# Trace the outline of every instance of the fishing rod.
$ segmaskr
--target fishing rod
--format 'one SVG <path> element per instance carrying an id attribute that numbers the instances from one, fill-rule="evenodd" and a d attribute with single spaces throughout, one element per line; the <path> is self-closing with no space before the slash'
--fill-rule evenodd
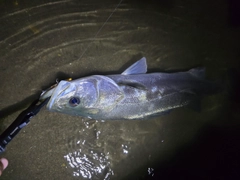
<path id="1" fill-rule="evenodd" d="M 50 98 L 51 97 L 49 97 L 44 100 L 45 101 L 40 102 L 39 99 L 35 100 L 29 107 L 20 113 L 16 119 L 12 123 L 0 136 L 0 154 L 5 151 L 5 149 L 8 143 L 12 141 L 12 140 L 20 131 L 20 130 L 28 124 L 33 116 L 37 115 L 43 106 L 45 106 L 48 102 Z"/>

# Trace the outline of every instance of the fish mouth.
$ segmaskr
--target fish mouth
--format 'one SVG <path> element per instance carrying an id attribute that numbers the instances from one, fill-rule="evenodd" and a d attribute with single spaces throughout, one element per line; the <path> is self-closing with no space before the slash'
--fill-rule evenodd
<path id="1" fill-rule="evenodd" d="M 56 86 L 53 87 L 48 89 L 42 92 L 40 96 L 39 100 L 42 101 L 50 97 L 50 95 L 51 97 L 53 93 L 56 87 Z"/>
<path id="2" fill-rule="evenodd" d="M 57 95 L 58 97 L 66 94 L 65 92 L 67 88 L 68 89 L 70 86 L 70 84 L 69 84 L 61 90 Z"/>
<path id="3" fill-rule="evenodd" d="M 69 83 L 71 82 L 65 81 L 60 81 L 60 82 L 57 86 L 52 89 L 53 91 L 51 95 L 51 97 L 47 105 L 47 107 L 49 110 L 53 108 L 54 108 L 54 104 L 56 99 L 59 97 L 63 96 L 68 88 L 69 88 L 71 84 Z"/>

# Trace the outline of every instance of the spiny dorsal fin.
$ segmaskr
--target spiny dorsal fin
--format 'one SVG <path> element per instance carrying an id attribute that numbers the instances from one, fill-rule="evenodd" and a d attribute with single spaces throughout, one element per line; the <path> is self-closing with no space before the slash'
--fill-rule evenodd
<path id="1" fill-rule="evenodd" d="M 145 74 L 147 71 L 147 67 L 146 58 L 144 57 L 142 58 L 126 69 L 122 74 L 122 75 L 126 75 L 139 74 Z"/>

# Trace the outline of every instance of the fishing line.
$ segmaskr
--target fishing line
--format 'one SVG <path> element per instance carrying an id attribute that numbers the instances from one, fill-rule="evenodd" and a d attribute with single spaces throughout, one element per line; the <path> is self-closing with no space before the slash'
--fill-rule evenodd
<path id="1" fill-rule="evenodd" d="M 89 48 L 100 32 L 112 16 L 114 13 L 118 8 L 122 2 L 124 0 L 120 0 L 120 1 L 115 8 L 111 13 L 103 24 L 97 32 L 93 38 L 93 39 L 87 46 L 80 57 L 79 58 L 78 60 L 80 60 Z"/>

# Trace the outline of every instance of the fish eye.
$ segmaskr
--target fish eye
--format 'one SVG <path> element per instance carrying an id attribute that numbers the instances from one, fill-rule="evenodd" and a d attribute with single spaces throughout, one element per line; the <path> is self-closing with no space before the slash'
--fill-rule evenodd
<path id="1" fill-rule="evenodd" d="M 71 97 L 69 101 L 69 105 L 73 107 L 74 107 L 80 104 L 80 99 L 77 97 Z"/>

